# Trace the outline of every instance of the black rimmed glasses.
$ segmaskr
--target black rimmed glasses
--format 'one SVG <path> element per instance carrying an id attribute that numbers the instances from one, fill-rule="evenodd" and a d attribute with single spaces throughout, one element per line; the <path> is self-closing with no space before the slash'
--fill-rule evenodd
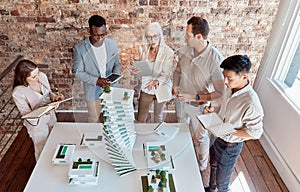
<path id="1" fill-rule="evenodd" d="M 106 37 L 107 33 L 103 33 L 105 34 L 93 34 L 94 37 L 99 38 L 99 37 L 103 39 L 104 38 Z"/>

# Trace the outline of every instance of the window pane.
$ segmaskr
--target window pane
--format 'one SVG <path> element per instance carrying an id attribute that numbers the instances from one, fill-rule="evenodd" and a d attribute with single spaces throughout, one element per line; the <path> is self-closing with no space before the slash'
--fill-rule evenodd
<path id="1" fill-rule="evenodd" d="M 295 81 L 299 81 L 299 79 L 297 79 L 298 74 L 300 67 L 300 44 L 299 42 L 298 47 L 295 54 L 290 67 L 287 75 L 284 81 L 284 82 L 288 87 L 292 87 L 294 85 Z"/>

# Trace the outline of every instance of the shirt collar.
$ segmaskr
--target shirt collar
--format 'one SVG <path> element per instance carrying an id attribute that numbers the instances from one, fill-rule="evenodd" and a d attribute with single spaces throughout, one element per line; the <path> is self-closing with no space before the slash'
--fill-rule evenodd
<path id="1" fill-rule="evenodd" d="M 207 41 L 207 45 L 205 49 L 203 50 L 201 54 L 200 54 L 195 58 L 201 58 L 199 57 L 203 58 L 208 56 L 207 55 L 209 54 L 211 48 L 211 44 Z M 194 52 L 194 48 L 190 48 L 192 49 L 191 54 L 193 59 L 195 54 Z"/>
<path id="2" fill-rule="evenodd" d="M 249 91 L 252 87 L 252 86 L 249 80 L 248 79 L 248 84 L 243 88 L 232 94 L 232 97 L 235 97 Z"/>

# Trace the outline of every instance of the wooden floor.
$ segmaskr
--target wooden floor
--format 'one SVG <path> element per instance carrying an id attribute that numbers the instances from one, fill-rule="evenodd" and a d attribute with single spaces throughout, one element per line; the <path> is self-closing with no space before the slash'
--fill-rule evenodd
<path id="1" fill-rule="evenodd" d="M 233 192 L 287 192 L 288 190 L 278 174 L 276 170 L 267 155 L 258 141 L 246 141 L 243 150 L 238 160 L 234 173 L 232 176 L 232 182 L 231 187 Z M 23 191 L 35 165 L 35 161 L 32 142 L 27 133 L 25 128 L 23 128 L 2 160 L 0 164 L 0 192 L 19 192 Z M 84 122 L 87 118 L 81 114 L 77 114 L 75 118 L 72 114 L 62 113 L 57 115 L 58 121 L 65 122 L 74 122 L 74 118 L 78 122 Z M 176 118 L 174 114 L 170 113 L 165 115 L 165 122 L 176 122 Z"/>

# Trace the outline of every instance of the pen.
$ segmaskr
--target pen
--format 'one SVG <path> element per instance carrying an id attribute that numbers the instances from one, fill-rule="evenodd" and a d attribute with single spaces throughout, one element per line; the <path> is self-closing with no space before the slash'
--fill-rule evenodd
<path id="1" fill-rule="evenodd" d="M 172 156 L 170 156 L 172 168 L 174 169 L 174 167 L 175 169 L 173 160 Z"/>
<path id="2" fill-rule="evenodd" d="M 80 144 L 81 146 L 83 143 L 84 138 L 84 134 L 83 133 Z"/>
<path id="3" fill-rule="evenodd" d="M 163 122 L 160 122 L 154 130 L 154 131 L 158 129 Z"/>
<path id="4" fill-rule="evenodd" d="M 146 156 L 145 151 L 145 146 L 143 142 L 143 148 L 144 156 Z"/>

